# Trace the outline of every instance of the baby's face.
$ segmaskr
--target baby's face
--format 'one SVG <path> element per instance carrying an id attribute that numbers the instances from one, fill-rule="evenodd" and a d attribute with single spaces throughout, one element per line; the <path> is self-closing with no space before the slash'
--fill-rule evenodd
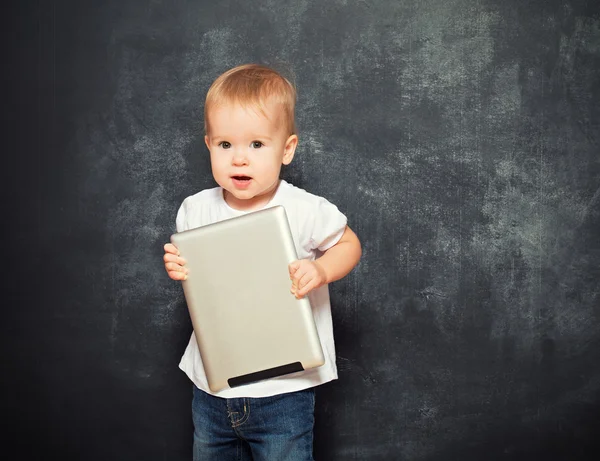
<path id="1" fill-rule="evenodd" d="M 287 165 L 292 161 L 298 137 L 289 134 L 281 120 L 281 109 L 271 104 L 265 104 L 265 115 L 251 107 L 246 108 L 238 104 L 232 103 L 218 106 L 210 110 L 208 116 L 210 133 L 204 139 L 210 152 L 212 171 L 215 180 L 225 191 L 225 199 L 232 208 L 243 210 L 259 209 L 268 203 L 276 191 L 279 181 L 279 175 L 282 164 Z"/>

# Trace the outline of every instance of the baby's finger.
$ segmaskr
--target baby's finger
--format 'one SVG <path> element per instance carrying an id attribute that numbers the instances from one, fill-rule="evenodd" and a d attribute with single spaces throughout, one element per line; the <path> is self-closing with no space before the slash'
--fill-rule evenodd
<path id="1" fill-rule="evenodd" d="M 298 299 L 299 299 L 303 297 L 311 291 L 316 288 L 318 283 L 317 283 L 316 279 L 312 279 L 302 288 L 298 290 L 295 294 Z"/>
<path id="2" fill-rule="evenodd" d="M 176 263 L 182 266 L 186 265 L 186 260 L 183 258 L 174 254 L 169 253 L 165 253 L 163 259 L 165 263 L 172 262 Z"/>
<path id="3" fill-rule="evenodd" d="M 314 280 L 311 280 L 310 282 L 306 284 L 307 285 L 300 289 L 295 291 L 296 298 L 301 299 L 309 293 L 314 289 L 315 289 L 317 284 Z"/>
<path id="4" fill-rule="evenodd" d="M 164 245 L 164 249 L 166 253 L 169 253 L 177 255 L 181 254 L 179 252 L 179 251 L 176 246 L 171 243 L 168 243 Z"/>
<path id="5" fill-rule="evenodd" d="M 302 274 L 302 276 L 298 278 L 298 283 L 297 285 L 301 288 L 308 284 L 311 280 L 315 278 L 314 273 L 310 271 L 307 271 Z"/>
<path id="6" fill-rule="evenodd" d="M 297 260 L 289 264 L 288 267 L 289 273 L 291 277 L 293 276 L 300 266 L 300 262 L 301 261 Z"/>
<path id="7" fill-rule="evenodd" d="M 168 272 L 172 271 L 181 272 L 187 275 L 188 271 L 185 267 L 184 267 L 174 262 L 169 262 L 165 264 L 165 266 Z"/>
<path id="8" fill-rule="evenodd" d="M 308 272 L 306 267 L 302 265 L 293 273 L 295 274 L 291 275 L 291 277 L 292 280 L 297 282 L 303 277 L 304 277 L 307 272 Z"/>
<path id="9" fill-rule="evenodd" d="M 183 273 L 179 271 L 168 271 L 168 274 L 171 279 L 181 281 L 187 280 L 188 276 L 186 273 Z"/>

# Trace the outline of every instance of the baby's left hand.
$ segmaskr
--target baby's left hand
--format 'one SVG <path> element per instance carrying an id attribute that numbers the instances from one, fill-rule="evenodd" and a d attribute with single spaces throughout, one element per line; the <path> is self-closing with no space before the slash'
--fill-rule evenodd
<path id="1" fill-rule="evenodd" d="M 305 259 L 293 261 L 288 267 L 292 284 L 291 292 L 295 295 L 298 300 L 302 298 L 311 291 L 325 284 L 326 282 L 326 275 L 324 269 L 318 262 Z"/>

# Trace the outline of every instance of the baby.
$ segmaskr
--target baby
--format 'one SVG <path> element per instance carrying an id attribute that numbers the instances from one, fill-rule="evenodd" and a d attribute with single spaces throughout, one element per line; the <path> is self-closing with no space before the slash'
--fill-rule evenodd
<path id="1" fill-rule="evenodd" d="M 215 460 L 296 461 L 313 460 L 314 387 L 337 378 L 328 284 L 344 277 L 357 265 L 361 255 L 361 245 L 356 235 L 347 225 L 347 219 L 336 207 L 324 198 L 311 194 L 280 179 L 281 166 L 291 164 L 298 142 L 294 117 L 296 94 L 294 86 L 284 77 L 268 67 L 249 64 L 231 69 L 217 78 L 207 93 L 204 112 L 205 142 L 210 154 L 212 173 L 219 187 L 205 190 L 186 198 L 177 212 L 176 225 L 178 232 L 281 204 L 286 210 L 299 259 L 289 264 L 290 290 L 298 298 L 309 296 L 326 362 L 320 367 L 213 393 L 209 389 L 194 333 L 180 362 L 180 367 L 194 384 L 192 411 L 194 426 L 193 460 Z M 184 280 L 188 277 L 185 262 L 174 245 L 165 244 L 165 269 L 172 280 Z"/>

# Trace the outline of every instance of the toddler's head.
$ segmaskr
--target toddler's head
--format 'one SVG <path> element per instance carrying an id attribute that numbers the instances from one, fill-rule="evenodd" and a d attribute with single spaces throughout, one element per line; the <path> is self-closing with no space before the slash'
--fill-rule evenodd
<path id="1" fill-rule="evenodd" d="M 298 141 L 295 131 L 294 113 L 296 94 L 294 87 L 288 80 L 272 69 L 254 64 L 247 64 L 230 70 L 217 78 L 208 91 L 205 106 L 205 142 L 210 152 L 212 173 L 215 180 L 223 189 L 224 199 L 231 207 L 242 210 L 257 209 L 267 204 L 277 191 L 279 183 L 279 176 L 282 165 L 287 165 L 292 161 Z"/>
<path id="2" fill-rule="evenodd" d="M 210 122 L 211 110 L 218 106 L 226 104 L 236 104 L 248 109 L 257 110 L 264 116 L 268 116 L 265 106 L 270 105 L 278 109 L 277 114 L 272 114 L 278 118 L 277 122 L 284 124 L 286 131 L 288 135 L 296 134 L 295 117 L 296 90 L 293 84 L 279 73 L 268 67 L 256 64 L 244 64 L 228 70 L 217 78 L 210 87 L 206 97 L 204 112 L 204 125 L 206 134 L 210 135 Z"/>

